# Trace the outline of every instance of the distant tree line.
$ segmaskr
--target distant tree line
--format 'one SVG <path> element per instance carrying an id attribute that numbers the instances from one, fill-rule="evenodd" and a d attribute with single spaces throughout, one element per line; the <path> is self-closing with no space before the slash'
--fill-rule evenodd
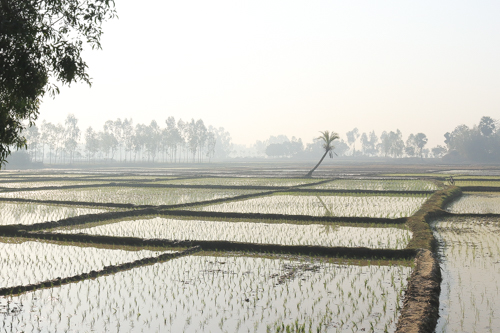
<path id="1" fill-rule="evenodd" d="M 202 120 L 183 121 L 168 117 L 163 128 L 154 120 L 148 125 L 139 123 L 134 125 L 132 119 L 107 120 L 101 130 L 94 130 L 91 126 L 82 133 L 78 126 L 78 120 L 70 113 L 63 124 L 54 124 L 43 121 L 39 127 L 33 126 L 27 129 L 25 133 L 28 145 L 28 152 L 32 160 L 47 163 L 72 163 L 76 160 L 91 163 L 98 161 L 149 162 L 166 162 L 170 163 L 189 162 L 210 162 L 212 158 L 223 159 L 233 157 L 255 157 L 309 159 L 316 159 L 325 152 L 321 140 L 315 139 L 310 143 L 304 144 L 302 139 L 294 137 L 290 139 L 286 135 L 271 136 L 266 140 L 257 142 L 250 148 L 243 145 L 233 145 L 231 135 L 222 128 L 206 127 Z M 452 131 L 445 134 L 445 145 L 427 148 L 428 139 L 424 133 L 411 134 L 404 140 L 401 130 L 383 131 L 379 137 L 374 131 L 361 133 L 355 128 L 344 135 L 346 140 L 338 139 L 333 141 L 333 153 L 338 156 L 400 158 L 442 158 L 446 161 L 500 162 L 500 130 L 497 121 L 489 117 L 482 117 L 479 123 L 471 128 L 465 125 L 458 126 Z"/>
<path id="2" fill-rule="evenodd" d="M 226 158 L 231 151 L 232 143 L 230 134 L 222 128 L 206 127 L 202 119 L 187 121 L 180 119 L 176 121 L 174 117 L 168 117 L 163 128 L 154 119 L 148 125 L 139 123 L 134 125 L 133 119 L 123 119 L 109 120 L 104 123 L 102 130 L 95 130 L 90 126 L 82 133 L 78 125 L 78 119 L 70 113 L 63 124 L 54 124 L 50 122 L 43 121 L 40 126 L 34 125 L 25 130 L 28 147 L 28 152 L 32 160 L 44 163 L 56 164 L 72 163 L 76 161 L 85 161 L 89 163 L 100 161 L 143 162 L 168 162 L 172 163 L 187 162 L 209 162 L 213 158 Z"/>
<path id="3" fill-rule="evenodd" d="M 360 134 L 356 127 L 353 130 L 346 133 L 347 143 L 342 139 L 337 139 L 333 141 L 334 150 L 332 151 L 338 156 L 362 156 L 369 157 L 378 156 L 398 158 L 405 157 L 429 157 L 430 153 L 429 149 L 424 148 L 429 140 L 424 133 L 410 134 L 405 143 L 400 130 L 387 132 L 387 131 L 382 132 L 380 138 L 373 132 Z M 297 139 L 293 136 L 291 141 L 285 135 L 280 135 L 276 137 L 272 135 L 267 141 L 257 141 L 254 147 L 259 151 L 270 157 L 281 157 L 314 158 L 325 151 L 322 146 L 321 140 L 315 139 L 310 143 L 304 146 L 301 139 Z M 356 151 L 356 143 L 358 139 L 361 144 L 361 148 Z"/>
<path id="4" fill-rule="evenodd" d="M 484 115 L 479 123 L 471 128 L 465 125 L 459 125 L 451 132 L 444 134 L 446 146 L 438 145 L 432 148 L 426 148 L 429 138 L 423 133 L 410 134 L 405 141 L 399 128 L 394 131 L 383 131 L 379 138 L 374 131 L 367 133 L 360 133 L 357 127 L 345 134 L 346 141 L 339 139 L 333 141 L 334 151 L 337 156 L 370 157 L 401 158 L 443 158 L 448 161 L 493 162 L 500 162 L 500 129 L 497 121 Z M 315 158 L 324 153 L 320 140 L 316 139 L 311 143 L 304 145 L 301 140 L 294 137 L 290 141 L 286 135 L 271 136 L 268 140 L 258 141 L 253 145 L 256 151 L 271 158 L 283 157 L 290 158 Z M 360 142 L 360 146 L 356 149 L 356 142 Z"/>
<path id="5" fill-rule="evenodd" d="M 470 161 L 485 162 L 496 162 L 500 161 L 500 130 L 498 126 L 498 121 L 484 115 L 480 120 L 478 125 L 475 125 L 471 128 L 465 125 L 459 125 L 451 132 L 444 134 L 447 154 L 445 157 L 450 160 L 463 159 Z"/>

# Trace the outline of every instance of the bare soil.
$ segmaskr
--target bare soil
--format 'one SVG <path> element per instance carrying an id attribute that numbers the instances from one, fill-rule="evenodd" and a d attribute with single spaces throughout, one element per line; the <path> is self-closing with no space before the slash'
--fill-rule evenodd
<path id="1" fill-rule="evenodd" d="M 428 250 L 422 249 L 415 258 L 416 266 L 410 279 L 406 293 L 403 308 L 397 326 L 396 332 L 403 333 L 415 333 L 434 332 L 439 314 L 439 302 L 441 275 L 439 264 L 434 254 Z"/>

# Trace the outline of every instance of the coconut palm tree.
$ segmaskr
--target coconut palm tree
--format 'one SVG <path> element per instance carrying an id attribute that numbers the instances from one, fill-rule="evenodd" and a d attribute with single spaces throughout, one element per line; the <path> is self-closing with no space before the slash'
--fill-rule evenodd
<path id="1" fill-rule="evenodd" d="M 323 140 L 323 147 L 325 150 L 325 152 L 321 159 L 311 171 L 310 170 L 306 176 L 307 177 L 311 177 L 313 172 L 317 169 L 324 159 L 328 153 L 331 159 L 332 158 L 334 153 L 333 150 L 335 148 L 332 143 L 335 140 L 339 138 L 338 134 L 334 132 L 329 132 L 328 130 L 323 132 L 319 131 L 322 135 L 317 138 L 319 140 Z"/>

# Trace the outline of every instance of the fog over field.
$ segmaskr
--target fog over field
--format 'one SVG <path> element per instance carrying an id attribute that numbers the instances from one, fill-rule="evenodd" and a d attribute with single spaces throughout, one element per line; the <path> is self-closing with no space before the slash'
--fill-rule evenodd
<path id="1" fill-rule="evenodd" d="M 168 116 L 186 120 L 203 119 L 208 126 L 223 127 L 231 134 L 234 143 L 251 145 L 272 135 L 282 134 L 309 142 L 323 130 L 334 130 L 346 141 L 346 133 L 356 127 L 362 133 L 374 130 L 379 137 L 383 131 L 401 131 L 405 140 L 412 133 L 425 133 L 429 140 L 428 148 L 444 144 L 443 134 L 462 124 L 473 126 L 483 116 L 500 119 L 500 38 L 499 3 L 495 1 L 468 2 L 464 1 L 375 2 L 369 1 L 343 2 L 259 1 L 245 2 L 223 1 L 154 1 L 138 6 L 136 1 L 121 0 L 116 3 L 119 19 L 106 22 L 102 39 L 103 50 L 85 52 L 84 57 L 88 64 L 93 87 L 77 84 L 63 88 L 56 98 L 44 97 L 37 126 L 44 120 L 55 123 L 63 122 L 69 112 L 75 115 L 83 132 L 89 125 L 100 131 L 106 119 L 133 118 L 135 122 L 149 124 L 153 118 L 163 127 Z"/>

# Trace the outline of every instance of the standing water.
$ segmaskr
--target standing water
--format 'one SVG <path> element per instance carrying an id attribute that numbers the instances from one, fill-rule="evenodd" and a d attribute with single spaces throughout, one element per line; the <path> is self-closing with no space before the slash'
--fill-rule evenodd
<path id="1" fill-rule="evenodd" d="M 434 234 L 439 243 L 439 252 L 441 263 L 443 281 L 441 285 L 440 306 L 440 315 L 435 332 L 500 332 L 500 217 L 485 217 L 455 216 L 437 220 L 432 223 Z"/>

